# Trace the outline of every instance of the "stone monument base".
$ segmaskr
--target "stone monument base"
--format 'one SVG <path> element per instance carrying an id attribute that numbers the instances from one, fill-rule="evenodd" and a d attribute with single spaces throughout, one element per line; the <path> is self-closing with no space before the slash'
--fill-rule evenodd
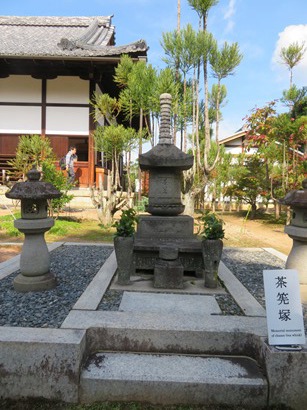
<path id="1" fill-rule="evenodd" d="M 170 247 L 178 251 L 178 261 L 183 267 L 184 273 L 194 273 L 196 277 L 203 278 L 203 263 L 201 245 L 201 241 L 197 239 L 193 232 L 194 228 L 194 221 L 192 217 L 184 215 L 174 216 L 156 216 L 144 215 L 139 217 L 137 231 L 135 236 L 134 251 L 134 258 L 136 270 L 154 271 L 156 264 L 160 259 L 159 255 L 161 248 Z"/>
<path id="2" fill-rule="evenodd" d="M 55 288 L 57 283 L 54 274 L 49 272 L 45 274 L 37 276 L 26 276 L 21 274 L 17 275 L 13 282 L 15 290 L 19 292 L 40 291 L 49 290 Z"/>

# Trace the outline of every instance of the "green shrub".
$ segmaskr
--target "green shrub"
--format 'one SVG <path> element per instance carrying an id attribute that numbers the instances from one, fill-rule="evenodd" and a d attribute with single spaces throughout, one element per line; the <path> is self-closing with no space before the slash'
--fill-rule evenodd
<path id="1" fill-rule="evenodd" d="M 120 220 L 115 222 L 113 226 L 116 228 L 115 237 L 130 237 L 134 235 L 135 231 L 135 227 L 137 220 L 136 212 L 134 209 L 130 208 L 130 209 L 122 211 L 122 214 Z"/>
<path id="2" fill-rule="evenodd" d="M 223 220 L 217 216 L 214 212 L 207 211 L 205 212 L 204 212 L 200 218 L 199 218 L 203 226 L 203 230 L 199 233 L 203 238 L 204 239 L 223 239 L 224 237 Z"/>

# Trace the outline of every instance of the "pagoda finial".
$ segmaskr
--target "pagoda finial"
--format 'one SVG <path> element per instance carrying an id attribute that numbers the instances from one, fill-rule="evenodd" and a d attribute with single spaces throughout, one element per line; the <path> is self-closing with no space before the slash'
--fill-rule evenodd
<path id="1" fill-rule="evenodd" d="M 159 144 L 172 144 L 171 129 L 171 105 L 172 97 L 171 95 L 167 93 L 160 94 L 161 119 L 160 130 L 159 140 Z"/>

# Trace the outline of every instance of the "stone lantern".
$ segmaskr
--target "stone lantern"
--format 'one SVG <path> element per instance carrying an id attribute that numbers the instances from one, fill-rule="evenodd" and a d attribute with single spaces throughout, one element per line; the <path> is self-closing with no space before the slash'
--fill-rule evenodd
<path id="1" fill-rule="evenodd" d="M 20 273 L 14 280 L 14 289 L 21 292 L 34 291 L 39 291 L 51 289 L 56 286 L 56 280 L 54 276 L 50 271 L 50 257 L 46 242 L 43 234 L 50 229 L 54 224 L 53 218 L 47 218 L 47 199 L 60 198 L 61 194 L 51 183 L 40 181 L 40 173 L 34 166 L 27 174 L 28 180 L 25 182 L 16 183 L 6 195 L 8 198 L 21 200 L 21 218 L 14 221 L 14 226 L 20 231 L 25 234 L 25 238 L 20 259 Z"/>
<path id="2" fill-rule="evenodd" d="M 307 179 L 305 179 L 302 184 L 303 189 L 291 191 L 280 201 L 283 204 L 289 206 L 292 210 L 292 218 L 290 224 L 286 226 L 284 230 L 293 241 L 293 246 L 286 262 L 286 268 L 290 269 L 294 269 L 298 270 L 302 303 L 307 303 Z"/>

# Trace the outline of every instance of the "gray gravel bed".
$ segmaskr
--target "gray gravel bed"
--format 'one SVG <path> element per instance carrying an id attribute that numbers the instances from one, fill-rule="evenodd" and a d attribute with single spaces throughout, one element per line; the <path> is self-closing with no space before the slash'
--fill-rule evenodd
<path id="1" fill-rule="evenodd" d="M 0 281 L 0 326 L 47 327 L 59 328 L 71 309 L 113 250 L 113 247 L 82 245 L 71 245 L 69 246 L 62 246 L 51 252 L 51 269 L 55 274 L 58 280 L 58 286 L 53 290 L 41 292 L 18 293 L 14 291 L 12 282 L 18 271 Z M 286 266 L 283 261 L 264 250 L 227 248 L 223 252 L 222 259 L 225 264 L 242 283 L 261 305 L 265 307 L 262 273 L 264 269 L 282 269 Z M 107 290 L 97 310 L 118 311 L 122 297 L 123 291 Z M 243 315 L 243 313 L 230 294 L 224 295 L 214 295 L 224 315 Z"/>
<path id="2" fill-rule="evenodd" d="M 35 292 L 19 293 L 14 290 L 13 285 L 13 279 L 20 272 L 18 271 L 12 274 L 0 281 L 0 326 L 40 327 L 59 328 L 73 306 L 111 253 L 114 248 L 107 246 L 98 246 L 82 245 L 73 246 L 61 246 L 50 253 L 51 265 L 51 270 L 55 275 L 58 281 L 58 286 L 54 289 L 42 292 Z"/>
<path id="3" fill-rule="evenodd" d="M 262 250 L 254 250 L 246 248 L 245 250 L 234 248 L 227 248 L 223 250 L 222 260 L 228 268 L 234 274 L 261 305 L 265 308 L 265 302 L 263 280 L 263 270 L 285 269 L 285 262 L 266 251 Z"/>

